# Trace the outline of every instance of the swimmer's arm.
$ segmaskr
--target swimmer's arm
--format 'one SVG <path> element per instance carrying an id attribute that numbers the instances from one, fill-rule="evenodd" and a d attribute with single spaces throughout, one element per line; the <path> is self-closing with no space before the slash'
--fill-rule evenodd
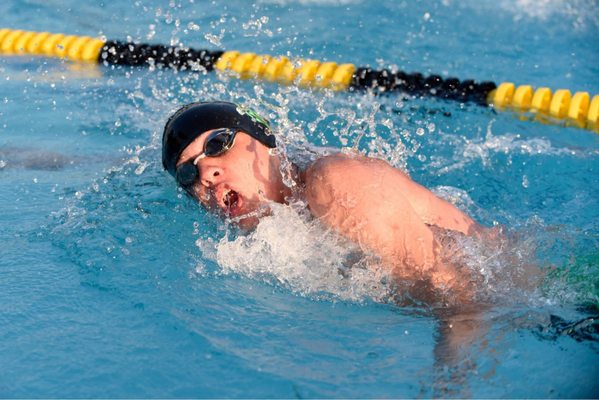
<path id="1" fill-rule="evenodd" d="M 461 383 L 472 371 L 476 371 L 477 367 L 476 363 L 471 362 L 472 353 L 489 355 L 501 350 L 496 348 L 497 343 L 492 340 L 486 340 L 489 329 L 489 323 L 485 318 L 486 306 L 477 305 L 473 307 L 463 307 L 463 311 L 447 309 L 438 309 L 433 312 L 438 319 L 435 344 L 433 352 L 434 358 L 434 368 L 439 371 L 448 370 L 460 372 L 449 375 L 445 373 L 437 374 L 435 386 L 441 388 Z"/>
<path id="2" fill-rule="evenodd" d="M 373 252 L 379 256 L 384 265 L 390 267 L 393 272 L 403 277 L 412 277 L 416 274 L 425 273 L 431 277 L 434 283 L 443 284 L 454 277 L 446 271 L 436 272 L 432 270 L 435 263 L 435 241 L 431 230 L 421 219 L 401 192 L 400 188 L 387 181 L 388 169 L 382 168 L 381 161 L 362 158 L 354 158 L 342 155 L 336 155 L 323 158 L 315 162 L 306 172 L 306 199 L 312 213 L 324 223 L 356 243 L 364 250 Z"/>

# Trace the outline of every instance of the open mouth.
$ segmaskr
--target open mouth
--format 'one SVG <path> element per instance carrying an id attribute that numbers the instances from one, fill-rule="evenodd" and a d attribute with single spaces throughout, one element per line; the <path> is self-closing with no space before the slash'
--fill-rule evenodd
<path id="1" fill-rule="evenodd" d="M 231 189 L 225 192 L 223 196 L 223 203 L 225 207 L 226 214 L 230 216 L 235 216 L 237 213 L 240 201 L 240 197 L 238 193 Z"/>

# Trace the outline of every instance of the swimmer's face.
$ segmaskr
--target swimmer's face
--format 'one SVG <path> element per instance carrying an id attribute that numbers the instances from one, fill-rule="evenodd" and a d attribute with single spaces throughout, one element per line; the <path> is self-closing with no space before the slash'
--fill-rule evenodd
<path id="1" fill-rule="evenodd" d="M 257 216 L 243 216 L 262 208 L 270 201 L 283 203 L 289 191 L 282 181 L 280 170 L 280 161 L 277 155 L 271 155 L 267 147 L 240 130 L 235 137 L 233 146 L 219 156 L 211 157 L 202 157 L 197 160 L 198 178 L 190 192 L 209 210 L 231 218 L 235 218 L 243 228 L 250 228 L 256 225 L 258 221 Z M 204 152 L 206 141 L 212 130 L 204 133 L 184 149 L 177 163 L 179 165 L 188 161 L 192 161 Z"/>

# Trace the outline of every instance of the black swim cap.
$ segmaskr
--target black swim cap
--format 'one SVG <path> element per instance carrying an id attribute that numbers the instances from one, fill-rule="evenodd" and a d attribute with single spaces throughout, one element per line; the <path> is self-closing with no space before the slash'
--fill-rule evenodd
<path id="1" fill-rule="evenodd" d="M 276 148 L 275 136 L 271 133 L 268 121 L 250 109 L 230 102 L 215 101 L 213 102 L 197 102 L 186 105 L 178 110 L 170 117 L 165 126 L 163 135 L 162 160 L 164 167 L 172 176 L 176 176 L 176 164 L 184 149 L 203 133 L 210 130 L 221 128 L 231 128 L 245 132 L 269 148 Z"/>

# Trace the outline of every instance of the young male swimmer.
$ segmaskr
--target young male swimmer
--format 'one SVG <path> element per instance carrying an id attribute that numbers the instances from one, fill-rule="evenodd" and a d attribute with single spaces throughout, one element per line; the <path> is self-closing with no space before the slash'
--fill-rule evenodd
<path id="1" fill-rule="evenodd" d="M 475 221 L 448 202 L 439 198 L 384 161 L 365 157 L 361 155 L 335 154 L 319 158 L 302 171 L 294 165 L 290 171 L 291 183 L 281 175 L 282 157 L 275 149 L 277 144 L 268 122 L 253 111 L 228 102 L 199 102 L 186 105 L 169 118 L 164 130 L 162 159 L 164 167 L 177 181 L 179 185 L 208 209 L 235 220 L 243 227 L 249 229 L 257 225 L 260 211 L 267 210 L 269 202 L 286 203 L 298 195 L 305 201 L 312 215 L 326 225 L 357 244 L 365 252 L 377 255 L 381 265 L 399 279 L 430 282 L 435 288 L 467 293 L 467 283 L 454 266 L 441 260 L 442 247 L 432 231 L 439 228 L 467 235 L 479 234 L 481 228 Z"/>

